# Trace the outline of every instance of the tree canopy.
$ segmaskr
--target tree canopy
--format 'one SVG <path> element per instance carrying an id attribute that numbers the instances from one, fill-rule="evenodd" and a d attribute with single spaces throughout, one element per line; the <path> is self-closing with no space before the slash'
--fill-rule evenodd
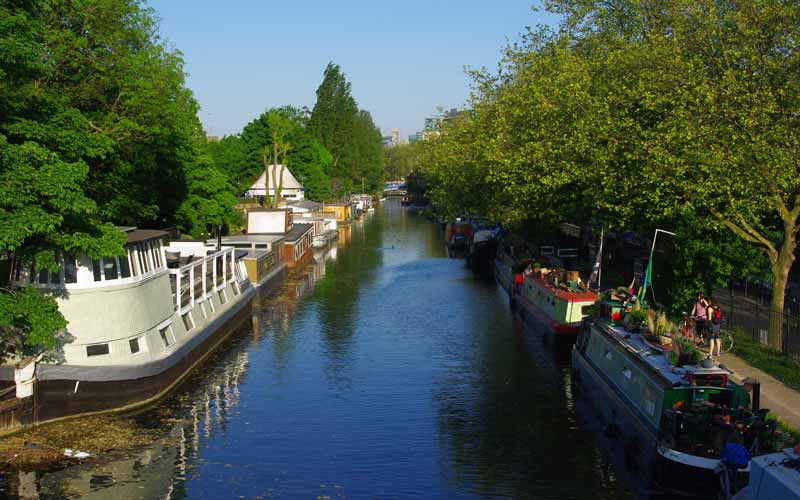
<path id="1" fill-rule="evenodd" d="M 194 161 L 198 137 L 202 136 L 196 113 L 197 105 L 184 83 L 181 55 L 166 48 L 159 37 L 154 13 L 137 0 L 86 0 L 79 2 L 60 0 L 0 3 L 0 162 L 0 253 L 33 262 L 36 269 L 55 268 L 60 253 L 82 253 L 94 258 L 122 254 L 125 237 L 115 224 L 158 225 L 171 223 L 186 192 L 185 168 Z M 3 336 L 21 336 L 29 349 L 54 346 L 53 332 L 65 325 L 52 297 L 24 288 L 14 289 L 3 275 L 0 296 L 0 330 Z"/>
<path id="2" fill-rule="evenodd" d="M 794 259 L 800 202 L 798 102 L 800 87 L 797 80 L 800 5 L 774 0 L 718 2 L 714 0 L 660 0 L 632 1 L 550 0 L 545 7 L 563 17 L 557 31 L 542 28 L 528 31 L 518 43 L 508 46 L 499 72 L 473 71 L 473 93 L 467 110 L 442 126 L 441 134 L 432 140 L 432 162 L 424 169 L 433 202 L 447 213 L 481 213 L 511 225 L 548 222 L 601 220 L 607 226 L 637 230 L 658 227 L 690 227 L 676 242 L 686 267 L 708 250 L 697 241 L 729 241 L 724 230 L 763 250 L 770 264 L 774 283 L 773 310 L 782 311 L 787 275 Z M 773 323 L 770 329 L 770 345 L 781 347 L 781 326 Z M 730 265 L 714 265 L 711 280 L 719 280 Z M 687 281 L 690 273 L 676 269 Z M 731 258 L 712 252 L 724 261 Z"/>
<path id="3" fill-rule="evenodd" d="M 332 180 L 333 195 L 338 196 L 348 194 L 361 188 L 362 182 L 366 191 L 374 192 L 380 189 L 383 179 L 382 137 L 380 131 L 375 125 L 369 112 L 364 110 L 360 110 L 351 94 L 351 85 L 338 65 L 330 62 L 325 69 L 322 82 L 316 92 L 317 99 L 308 121 L 308 130 L 331 154 L 332 162 L 329 174 Z"/>

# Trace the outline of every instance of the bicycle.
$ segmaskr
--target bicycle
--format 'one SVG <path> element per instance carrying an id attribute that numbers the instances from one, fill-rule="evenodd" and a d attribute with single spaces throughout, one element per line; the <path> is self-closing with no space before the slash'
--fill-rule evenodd
<path id="1" fill-rule="evenodd" d="M 680 331 L 682 336 L 696 343 L 705 344 L 704 339 L 705 336 L 701 334 L 699 340 L 697 336 L 695 318 L 684 312 Z M 732 351 L 734 344 L 734 338 L 730 332 L 721 328 L 720 336 L 721 348 L 721 353 L 728 353 Z M 724 319 L 722 321 L 724 325 Z"/>

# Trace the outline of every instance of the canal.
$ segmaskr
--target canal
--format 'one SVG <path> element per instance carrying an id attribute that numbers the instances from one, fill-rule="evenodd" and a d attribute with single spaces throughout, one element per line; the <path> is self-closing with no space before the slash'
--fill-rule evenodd
<path id="1" fill-rule="evenodd" d="M 405 209 L 388 206 L 343 229 L 339 244 L 273 294 L 256 300 L 251 318 L 237 328 L 232 340 L 160 406 L 127 418 L 135 429 L 155 435 L 151 446 L 112 454 L 85 465 L 44 473 L 23 473 L 10 479 L 20 498 L 208 498 L 362 499 L 633 498 L 638 495 L 619 475 L 591 428 L 592 414 L 576 410 L 570 391 L 568 356 L 560 355 L 527 333 L 512 319 L 505 296 L 495 285 L 476 280 L 460 260 L 446 259 L 440 227 Z"/>

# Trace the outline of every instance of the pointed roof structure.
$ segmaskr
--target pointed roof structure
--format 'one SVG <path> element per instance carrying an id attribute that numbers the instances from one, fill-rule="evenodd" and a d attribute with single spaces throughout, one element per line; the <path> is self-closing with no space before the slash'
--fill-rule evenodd
<path id="1" fill-rule="evenodd" d="M 298 181 L 293 175 L 288 168 L 283 168 L 283 183 L 282 187 L 284 190 L 289 189 L 304 189 Z M 261 174 L 255 182 L 251 185 L 250 190 L 258 189 L 263 191 L 265 188 L 265 172 L 262 171 Z M 269 165 L 270 185 L 270 191 L 274 190 L 277 186 L 273 186 L 273 173 L 276 167 L 275 165 Z M 277 167 L 277 171 L 274 175 L 280 186 L 280 179 L 277 178 L 280 174 L 282 165 L 278 164 Z"/>

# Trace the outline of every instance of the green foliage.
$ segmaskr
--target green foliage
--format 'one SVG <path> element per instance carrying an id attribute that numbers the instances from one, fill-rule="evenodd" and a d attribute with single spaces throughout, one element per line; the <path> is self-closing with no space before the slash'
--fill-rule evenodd
<path id="1" fill-rule="evenodd" d="M 196 116 L 197 104 L 185 86 L 181 55 L 167 48 L 158 36 L 154 14 L 138 0 L 33 0 L 0 4 L 0 204 L 0 256 L 34 261 L 36 269 L 55 268 L 58 253 L 85 254 L 93 258 L 123 254 L 125 237 L 113 224 L 169 224 L 185 193 L 184 169 L 194 161 L 195 145 L 202 133 Z M 55 331 L 65 326 L 54 300 L 29 288 L 0 290 L 0 322 L 5 344 L 34 348 L 53 347 Z"/>
<path id="2" fill-rule="evenodd" d="M 740 330 L 732 331 L 734 338 L 733 353 L 740 357 L 751 365 L 769 374 L 782 382 L 795 389 L 800 390 L 800 357 L 796 355 L 786 354 L 759 343 Z"/>
<path id="3" fill-rule="evenodd" d="M 363 184 L 366 191 L 373 192 L 380 190 L 383 179 L 383 164 L 382 139 L 380 131 L 375 125 L 368 111 L 359 109 L 351 93 L 351 86 L 337 64 L 329 63 L 325 70 L 322 82 L 316 91 L 317 99 L 308 121 L 308 130 L 330 153 L 333 159 L 328 173 L 332 180 L 331 185 L 334 197 L 340 197 L 352 192 Z"/>
<path id="4" fill-rule="evenodd" d="M 65 328 L 67 323 L 59 312 L 55 299 L 51 296 L 44 295 L 32 288 L 27 287 L 17 290 L 0 288 L 0 359 L 5 359 L 12 354 L 22 354 L 28 351 L 55 347 L 54 332 Z"/>
<path id="5" fill-rule="evenodd" d="M 766 254 L 776 290 L 782 290 L 794 259 L 800 212 L 800 180 L 796 159 L 800 136 L 800 94 L 795 72 L 800 63 L 800 5 L 774 0 L 730 3 L 707 0 L 593 2 L 589 0 L 550 0 L 545 7 L 563 17 L 558 31 L 531 30 L 517 43 L 506 48 L 499 72 L 473 71 L 474 88 L 468 109 L 443 125 L 431 143 L 434 150 L 423 171 L 432 201 L 445 216 L 480 213 L 511 226 L 601 220 L 606 227 L 639 230 L 660 227 L 689 229 L 679 235 L 677 251 L 682 267 L 675 285 L 677 303 L 683 303 L 689 288 L 714 284 L 729 270 L 761 268 L 761 261 L 745 254 L 752 265 L 742 266 L 729 253 L 742 248 L 721 234 L 724 229 Z M 781 325 L 770 327 L 770 342 L 780 346 Z M 783 294 L 775 293 L 772 308 L 783 310 Z M 699 277 L 689 276 L 700 267 Z"/>
<path id="6" fill-rule="evenodd" d="M 239 226 L 241 222 L 234 206 L 237 201 L 234 188 L 223 173 L 216 167 L 208 154 L 198 155 L 196 162 L 188 167 L 186 174 L 188 189 L 188 194 L 181 204 L 176 215 L 180 228 L 196 239 L 205 239 L 215 236 L 219 229 L 223 232 L 232 227 Z"/>
<path id="7" fill-rule="evenodd" d="M 305 126 L 307 119 L 303 111 L 293 107 L 287 106 L 266 111 L 245 126 L 241 134 L 225 137 L 218 142 L 210 144 L 210 151 L 216 166 L 229 177 L 236 187 L 238 194 L 246 191 L 264 170 L 263 160 L 264 148 L 272 152 L 273 140 L 269 119 L 270 113 L 277 113 L 288 120 L 289 132 L 285 139 L 292 146 L 291 152 L 287 157 L 287 167 L 306 189 L 306 197 L 313 200 L 330 201 L 331 183 L 328 175 L 332 162 L 332 157 L 322 144 L 308 132 Z"/>
<path id="8" fill-rule="evenodd" d="M 384 175 L 387 179 L 394 180 L 408 177 L 411 173 L 422 169 L 426 161 L 429 150 L 430 143 L 423 141 L 399 145 L 391 147 L 383 148 L 383 153 Z"/>

